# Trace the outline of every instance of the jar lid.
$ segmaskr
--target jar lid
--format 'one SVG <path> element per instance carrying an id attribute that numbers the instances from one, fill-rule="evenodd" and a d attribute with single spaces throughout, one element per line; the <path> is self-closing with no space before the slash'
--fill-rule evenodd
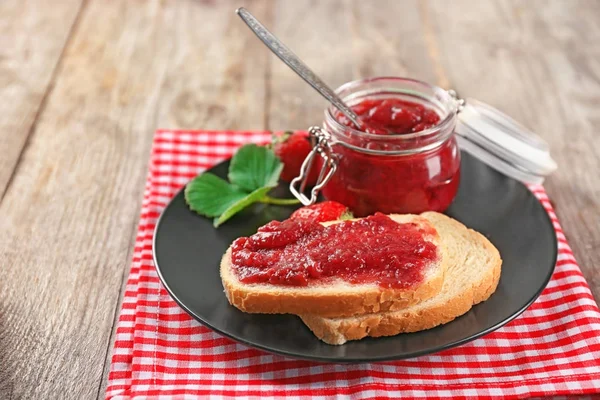
<path id="1" fill-rule="evenodd" d="M 458 116 L 458 121 L 456 129 L 457 139 L 460 147 L 464 150 L 500 172 L 525 183 L 541 184 L 546 176 L 553 172 L 558 167 L 550 155 L 548 144 L 540 137 L 505 114 L 490 106 L 474 99 L 467 99 Z"/>

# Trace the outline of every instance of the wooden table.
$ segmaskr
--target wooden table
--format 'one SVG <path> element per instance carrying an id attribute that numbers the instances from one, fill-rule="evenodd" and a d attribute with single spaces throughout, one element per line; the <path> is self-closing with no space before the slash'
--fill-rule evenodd
<path id="1" fill-rule="evenodd" d="M 380 75 L 411 76 L 490 103 L 532 128 L 549 142 L 560 169 L 546 183 L 568 237 L 596 298 L 600 300 L 600 136 L 600 1 L 408 1 L 200 1 L 64 0 L 56 2 L 5 0 L 0 3 L 0 295 L 0 399 L 103 398 L 120 297 L 129 268 L 154 128 L 256 129 L 303 129 L 320 121 L 325 102 L 272 55 L 257 40 L 232 11 L 244 3 L 333 87 L 361 77 Z"/>

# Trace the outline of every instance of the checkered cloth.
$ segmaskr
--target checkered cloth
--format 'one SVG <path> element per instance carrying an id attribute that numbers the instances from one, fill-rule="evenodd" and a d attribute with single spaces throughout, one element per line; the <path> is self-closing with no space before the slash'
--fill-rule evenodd
<path id="1" fill-rule="evenodd" d="M 413 397 L 429 398 L 496 397 L 516 398 L 600 393 L 600 313 L 570 249 L 546 194 L 541 186 L 530 187 L 549 213 L 557 233 L 559 254 L 556 269 L 551 281 L 539 299 L 522 315 L 501 329 L 462 346 L 436 354 L 402 361 L 350 365 L 328 364 L 296 360 L 272 354 L 237 343 L 199 324 L 178 307 L 161 285 L 152 261 L 152 235 L 159 214 L 178 190 L 198 173 L 227 158 L 241 145 L 250 142 L 267 142 L 271 136 L 268 132 L 162 131 L 156 133 L 131 270 L 125 292 L 116 335 L 106 397 L 110 399 L 151 398 L 169 399 L 234 398 L 267 399 L 289 397 L 303 399 Z"/>

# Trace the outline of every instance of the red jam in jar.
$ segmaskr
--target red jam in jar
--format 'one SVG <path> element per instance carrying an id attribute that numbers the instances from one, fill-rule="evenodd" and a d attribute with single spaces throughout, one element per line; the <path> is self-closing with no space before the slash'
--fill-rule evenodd
<path id="1" fill-rule="evenodd" d="M 348 103 L 364 124 L 360 130 L 348 119 L 332 108 L 326 109 L 324 128 L 331 136 L 332 148 L 337 160 L 337 170 L 322 190 L 324 197 L 345 204 L 359 217 L 379 212 L 386 213 L 418 213 L 426 211 L 443 211 L 451 204 L 458 190 L 460 171 L 460 154 L 454 135 L 457 107 L 456 100 L 445 90 L 417 81 L 400 78 L 375 78 L 347 84 L 338 89 L 338 94 Z"/>
<path id="2" fill-rule="evenodd" d="M 267 283 L 291 286 L 308 286 L 336 278 L 355 284 L 374 283 L 387 288 L 408 288 L 424 280 L 424 267 L 439 258 L 437 246 L 426 238 L 436 234 L 432 228 L 415 223 L 397 223 L 384 214 L 377 213 L 367 218 L 325 226 L 311 220 L 299 219 L 289 219 L 282 222 L 273 221 L 260 228 L 254 236 L 238 238 L 232 245 L 232 266 L 237 276 L 243 283 Z"/>
<path id="3" fill-rule="evenodd" d="M 422 105 L 408 101 L 395 98 L 388 98 L 384 99 L 366 99 L 351 107 L 364 124 L 364 131 L 368 133 L 385 135 L 414 133 L 435 127 L 439 123 L 440 119 L 439 115 L 433 110 Z M 349 119 L 339 112 L 336 115 L 336 119 L 342 124 L 355 129 L 358 129 Z"/>

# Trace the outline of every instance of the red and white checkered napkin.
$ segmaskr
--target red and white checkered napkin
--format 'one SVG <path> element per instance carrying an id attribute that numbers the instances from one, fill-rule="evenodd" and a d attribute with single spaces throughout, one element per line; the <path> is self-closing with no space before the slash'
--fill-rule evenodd
<path id="1" fill-rule="evenodd" d="M 543 188 L 537 185 L 531 188 L 547 210 L 557 231 L 559 252 L 557 267 L 552 279 L 540 298 L 523 314 L 505 327 L 465 345 L 436 354 L 403 361 L 350 365 L 326 364 L 296 360 L 271 354 L 236 343 L 201 325 L 181 310 L 162 287 L 152 262 L 151 245 L 154 226 L 161 211 L 178 190 L 199 172 L 230 156 L 237 147 L 247 142 L 265 142 L 269 140 L 269 132 L 157 131 L 155 138 L 133 261 L 118 325 L 106 397 L 112 399 L 142 398 L 183 399 L 235 397 L 265 399 L 285 397 L 300 398 L 379 398 L 397 396 L 437 398 L 454 397 L 529 397 L 600 393 L 600 313 L 569 247 Z"/>

